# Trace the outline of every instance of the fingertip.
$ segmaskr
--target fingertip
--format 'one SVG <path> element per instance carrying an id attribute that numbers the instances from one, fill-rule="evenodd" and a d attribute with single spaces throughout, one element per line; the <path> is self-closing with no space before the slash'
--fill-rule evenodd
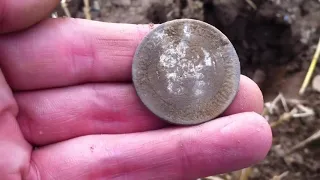
<path id="1" fill-rule="evenodd" d="M 240 154 L 242 154 L 244 159 L 249 163 L 244 166 L 249 166 L 257 163 L 263 160 L 267 155 L 272 145 L 272 131 L 270 126 L 266 119 L 262 116 L 255 112 L 245 112 L 238 114 L 229 116 L 228 118 L 235 119 L 230 123 L 229 123 L 220 130 L 222 137 L 229 140 L 230 148 L 238 149 Z"/>
<path id="2" fill-rule="evenodd" d="M 241 75 L 238 92 L 236 96 L 231 104 L 223 114 L 224 116 L 243 112 L 255 112 L 259 114 L 263 113 L 263 106 L 264 102 L 263 95 L 260 89 L 256 83 L 252 80 L 246 76 L 242 75 Z"/>
<path id="3" fill-rule="evenodd" d="M 256 113 L 251 114 L 255 117 L 251 119 L 249 119 L 248 123 L 250 123 L 255 126 L 252 127 L 255 128 L 256 132 L 254 135 L 249 133 L 248 136 L 251 138 L 249 142 L 247 147 L 248 152 L 253 152 L 252 159 L 253 162 L 258 163 L 266 158 L 270 150 L 272 145 L 272 141 L 273 137 L 271 127 L 266 119 L 264 118 L 260 115 Z"/>
<path id="4" fill-rule="evenodd" d="M 205 139 L 209 142 L 197 146 L 207 146 L 206 149 L 211 148 L 213 153 L 217 155 L 214 160 L 220 162 L 218 166 L 214 170 L 216 174 L 224 173 L 241 169 L 257 164 L 264 160 L 270 150 L 272 143 L 272 133 L 271 128 L 265 118 L 255 112 L 246 112 L 219 118 L 215 120 L 207 123 L 202 126 L 202 132 L 206 132 L 197 138 L 204 140 Z M 203 135 L 213 137 L 209 139 L 204 137 Z M 211 172 L 209 168 L 207 172 Z M 208 154 L 202 156 L 208 156 Z"/>

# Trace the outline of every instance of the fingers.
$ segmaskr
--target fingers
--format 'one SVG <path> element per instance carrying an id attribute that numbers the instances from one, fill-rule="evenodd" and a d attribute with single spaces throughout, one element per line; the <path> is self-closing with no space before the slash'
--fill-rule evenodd
<path id="1" fill-rule="evenodd" d="M 20 112 L 18 117 L 18 121 L 27 140 L 33 144 L 42 145 L 53 143 L 80 136 L 95 134 L 110 134 L 127 133 L 152 130 L 164 127 L 166 123 L 162 121 L 150 112 L 140 101 L 136 94 L 135 90 L 131 84 L 91 84 L 89 85 L 76 86 L 72 87 L 35 92 L 19 93 L 15 95 L 20 108 Z M 263 104 L 261 92 L 254 82 L 248 78 L 242 76 L 241 78 L 239 91 L 234 101 L 224 115 L 229 115 L 242 112 L 253 111 L 259 113 Z"/>
<path id="2" fill-rule="evenodd" d="M 0 33 L 5 33 L 20 30 L 28 27 L 38 22 L 48 16 L 54 9 L 58 4 L 60 0 L 45 0 L 47 1 L 31 0 L 24 1 L 18 0 L 0 0 Z"/>
<path id="3" fill-rule="evenodd" d="M 187 179 L 193 179 L 223 173 L 240 169 L 250 166 L 264 159 L 270 148 L 272 136 L 270 128 L 268 124 L 262 117 L 255 113 L 243 113 L 225 117 L 198 126 L 194 126 L 183 128 L 171 128 L 149 132 L 121 135 L 97 135 L 81 137 L 39 149 L 34 152 L 32 158 L 34 165 L 29 174 L 30 180 L 38 175 L 44 179 L 77 179 L 81 180 L 98 179 L 168 179 L 174 180 Z"/>
<path id="4" fill-rule="evenodd" d="M 92 82 L 109 81 L 131 81 L 131 64 L 135 50 L 141 40 L 152 28 L 148 25 L 116 24 L 78 19 L 51 19 L 41 23 L 27 31 L 5 36 L 0 36 L 0 53 L 1 55 L 0 64 L 11 87 L 16 90 L 26 90 L 57 87 Z"/>
<path id="5" fill-rule="evenodd" d="M 253 111 L 260 114 L 263 112 L 264 102 L 263 95 L 260 89 L 256 83 L 249 78 L 243 75 L 241 75 L 241 80 L 239 86 L 239 90 L 234 100 L 234 101 L 227 109 L 223 114 L 223 116 L 230 115 L 243 112 L 252 111 Z"/>
<path id="6" fill-rule="evenodd" d="M 22 179 L 21 175 L 20 173 L 25 171 L 28 167 L 29 162 L 31 154 L 31 147 L 24 139 L 20 130 L 17 122 L 15 118 L 18 110 L 17 105 L 14 100 L 12 93 L 5 80 L 0 69 L 0 157 L 0 175 L 1 179 Z"/>

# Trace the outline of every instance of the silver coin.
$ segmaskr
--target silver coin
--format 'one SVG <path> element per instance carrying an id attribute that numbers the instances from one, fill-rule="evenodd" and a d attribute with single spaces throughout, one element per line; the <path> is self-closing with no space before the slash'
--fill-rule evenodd
<path id="1" fill-rule="evenodd" d="M 158 26 L 147 35 L 140 44 L 137 49 L 133 60 L 132 71 L 133 84 L 139 97 L 143 103 L 149 110 L 162 119 L 173 124 L 186 125 L 191 125 L 203 123 L 214 119 L 224 112 L 232 102 L 238 90 L 240 75 L 240 64 L 239 59 L 234 47 L 226 36 L 216 28 L 208 24 L 201 21 L 189 19 L 180 19 L 169 21 Z"/>

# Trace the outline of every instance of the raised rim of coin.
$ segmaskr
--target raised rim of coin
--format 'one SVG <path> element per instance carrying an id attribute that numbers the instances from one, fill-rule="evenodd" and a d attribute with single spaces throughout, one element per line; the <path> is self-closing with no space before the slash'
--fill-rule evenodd
<path id="1" fill-rule="evenodd" d="M 132 80 L 138 96 L 144 105 L 153 113 L 162 119 L 172 124 L 185 125 L 193 125 L 203 123 L 212 120 L 220 115 L 227 109 L 234 99 L 238 91 L 240 78 L 240 64 L 238 56 L 234 47 L 227 37 L 219 30 L 213 26 L 202 21 L 191 19 L 176 19 L 159 25 L 148 34 L 144 38 L 137 48 L 133 59 L 132 68 Z M 198 99 L 193 96 L 186 96 L 171 95 L 162 88 L 166 85 L 170 86 L 163 80 L 165 75 L 168 80 L 168 74 L 163 73 L 164 70 L 171 70 L 176 66 L 160 66 L 159 64 L 161 55 L 168 51 L 168 47 L 176 47 L 178 42 L 186 38 L 191 36 L 190 41 L 183 41 L 189 43 L 186 47 L 192 46 L 196 49 L 208 50 L 211 62 L 216 65 L 214 70 L 209 68 L 204 75 L 206 85 L 205 94 Z M 190 51 L 183 51 L 188 54 L 189 59 L 183 60 L 194 63 L 194 58 L 198 51 Z M 182 82 L 186 83 L 198 83 L 191 80 Z M 176 63 L 177 59 L 170 59 Z M 178 84 L 171 83 L 171 87 Z M 188 35 L 184 30 L 189 30 Z M 218 76 L 210 76 L 214 73 Z M 177 48 L 174 52 L 178 52 Z M 203 53 L 201 57 L 205 57 Z"/>

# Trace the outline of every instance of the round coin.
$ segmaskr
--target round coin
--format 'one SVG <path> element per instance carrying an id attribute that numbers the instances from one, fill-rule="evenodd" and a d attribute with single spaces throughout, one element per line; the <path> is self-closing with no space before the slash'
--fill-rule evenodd
<path id="1" fill-rule="evenodd" d="M 202 21 L 190 19 L 177 19 L 161 24 L 151 31 L 142 41 L 139 45 L 134 56 L 132 67 L 132 73 L 133 83 L 136 90 L 137 94 L 143 103 L 149 110 L 162 119 L 173 124 L 186 125 L 191 125 L 203 123 L 212 120 L 217 117 L 226 110 L 233 100 L 238 90 L 240 75 L 240 64 L 239 59 L 234 47 L 226 36 L 216 28 Z"/>

